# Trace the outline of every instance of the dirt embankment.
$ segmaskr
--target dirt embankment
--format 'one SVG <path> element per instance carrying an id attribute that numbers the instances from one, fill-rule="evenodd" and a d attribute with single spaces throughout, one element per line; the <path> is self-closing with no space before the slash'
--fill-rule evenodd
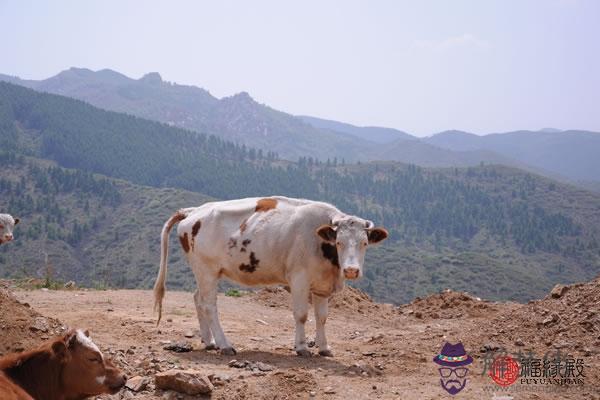
<path id="1" fill-rule="evenodd" d="M 6 284 L 0 284 L 0 356 L 11 352 L 23 350 L 37 345 L 42 341 L 63 332 L 64 328 L 62 324 L 57 319 L 45 317 L 36 311 L 32 309 L 28 303 L 18 301 L 9 291 Z"/>

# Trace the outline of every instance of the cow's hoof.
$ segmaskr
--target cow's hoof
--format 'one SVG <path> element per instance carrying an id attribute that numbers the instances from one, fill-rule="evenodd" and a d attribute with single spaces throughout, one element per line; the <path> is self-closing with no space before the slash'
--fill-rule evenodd
<path id="1" fill-rule="evenodd" d="M 317 353 L 321 356 L 324 357 L 333 357 L 333 352 L 332 354 L 331 350 L 327 349 L 328 350 L 321 350 Z"/>
<path id="2" fill-rule="evenodd" d="M 205 346 L 205 350 L 209 351 L 212 350 L 218 350 L 218 346 L 217 348 L 216 344 L 212 343 L 210 344 L 209 344 Z"/>
<path id="3" fill-rule="evenodd" d="M 222 355 L 226 355 L 230 356 L 238 354 L 237 353 L 237 351 L 232 347 L 227 347 L 229 348 L 224 348 L 220 350 L 220 352 Z"/>
<path id="4" fill-rule="evenodd" d="M 305 349 L 301 350 L 296 350 L 297 355 L 301 357 L 311 357 L 312 355 L 312 354 L 309 350 Z"/>

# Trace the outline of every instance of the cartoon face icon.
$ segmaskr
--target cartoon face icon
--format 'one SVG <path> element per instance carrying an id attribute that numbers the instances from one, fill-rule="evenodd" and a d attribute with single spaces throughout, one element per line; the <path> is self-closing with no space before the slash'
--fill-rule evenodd
<path id="1" fill-rule="evenodd" d="M 466 366 L 473 362 L 472 356 L 467 355 L 463 345 L 461 342 L 453 345 L 449 343 L 445 343 L 439 355 L 435 356 L 432 360 L 439 365 L 438 369 L 440 376 L 440 381 L 442 388 L 452 395 L 455 395 L 465 388 L 467 381 L 468 369 Z"/>
<path id="2" fill-rule="evenodd" d="M 449 394 L 454 395 L 458 393 L 465 387 L 466 383 L 466 377 L 468 373 L 468 368 L 462 367 L 439 367 L 438 370 L 440 374 L 441 378 L 440 380 L 442 388 L 444 388 Z"/>

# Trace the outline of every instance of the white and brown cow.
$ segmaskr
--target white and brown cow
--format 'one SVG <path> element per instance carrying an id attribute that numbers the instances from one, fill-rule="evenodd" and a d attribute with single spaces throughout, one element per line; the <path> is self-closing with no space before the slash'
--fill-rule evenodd
<path id="1" fill-rule="evenodd" d="M 0 214 L 0 244 L 13 240 L 13 234 L 14 226 L 20 222 L 19 218 L 14 218 L 9 214 Z"/>
<path id="2" fill-rule="evenodd" d="M 219 348 L 223 354 L 235 354 L 235 350 L 224 335 L 217 313 L 217 284 L 221 276 L 248 286 L 267 285 L 288 285 L 291 293 L 293 312 L 296 324 L 295 349 L 298 355 L 309 356 L 304 329 L 309 307 L 309 296 L 312 295 L 316 324 L 316 343 L 322 356 L 331 356 L 325 333 L 325 324 L 328 312 L 328 297 L 344 287 L 344 279 L 355 279 L 361 277 L 366 247 L 383 240 L 389 235 L 385 229 L 375 227 L 371 221 L 345 214 L 330 204 L 307 200 L 282 197 L 268 197 L 206 203 L 199 207 L 180 209 L 164 225 L 161 236 L 161 257 L 160 268 L 154 289 L 155 305 L 158 309 L 160 322 L 166 279 L 169 231 L 179 222 L 177 233 L 198 285 L 194 296 L 201 336 L 208 349 Z"/>

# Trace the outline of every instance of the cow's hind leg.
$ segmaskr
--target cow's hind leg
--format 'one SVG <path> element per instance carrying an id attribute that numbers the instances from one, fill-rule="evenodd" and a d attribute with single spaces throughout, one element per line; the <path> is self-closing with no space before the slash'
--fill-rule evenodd
<path id="1" fill-rule="evenodd" d="M 319 350 L 319 355 L 327 357 L 332 357 L 333 355 L 327 343 L 325 332 L 325 324 L 327 319 L 328 313 L 328 298 L 313 295 L 312 298 L 314 306 L 314 311 L 316 323 L 316 334 L 315 343 Z"/>
<path id="2" fill-rule="evenodd" d="M 305 324 L 308 317 L 309 299 L 309 286 L 306 282 L 300 281 L 302 282 L 295 281 L 290 283 L 293 313 L 295 321 L 295 350 L 298 355 L 306 357 L 312 355 L 307 345 L 305 333 Z"/>
<path id="3" fill-rule="evenodd" d="M 196 310 L 200 328 L 200 332 L 202 340 L 206 347 L 206 350 L 215 350 L 217 347 L 210 329 L 209 322 L 209 316 L 205 312 L 204 308 L 202 304 L 202 300 L 201 295 L 199 289 L 197 289 L 194 295 L 194 299 L 196 307 Z"/>
<path id="4" fill-rule="evenodd" d="M 198 284 L 197 297 L 197 304 L 199 304 L 200 311 L 199 314 L 208 325 L 216 343 L 216 345 L 224 355 L 232 355 L 237 354 L 235 350 L 226 338 L 219 321 L 217 307 L 217 297 L 218 275 L 211 268 L 200 265 L 195 265 L 194 272 Z"/>

